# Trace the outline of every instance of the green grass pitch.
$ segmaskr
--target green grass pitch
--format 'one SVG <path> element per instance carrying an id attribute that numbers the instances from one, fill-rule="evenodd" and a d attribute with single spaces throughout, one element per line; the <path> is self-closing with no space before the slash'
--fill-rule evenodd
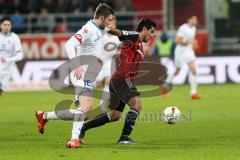
<path id="1" fill-rule="evenodd" d="M 133 160 L 197 160 L 240 160 L 240 85 L 228 84 L 223 85 L 205 85 L 199 87 L 199 91 L 205 97 L 201 100 L 192 101 L 189 97 L 189 86 L 175 86 L 168 100 L 165 100 L 161 97 L 147 98 L 143 98 L 143 109 L 141 114 L 141 118 L 137 123 L 131 137 L 141 143 L 140 145 L 122 146 L 116 144 L 123 125 L 123 121 L 112 123 L 99 128 L 90 130 L 86 135 L 84 148 L 79 149 L 69 149 L 65 147 L 65 142 L 70 136 L 72 123 L 64 121 L 52 121 L 47 124 L 45 134 L 41 136 L 37 131 L 35 116 L 35 111 L 39 109 L 47 111 L 54 109 L 55 104 L 63 99 L 71 99 L 71 96 L 50 91 L 28 92 L 9 92 L 0 97 L 0 160 L 85 160 L 104 160 L 109 159 L 124 160 L 128 159 Z M 177 105 L 184 115 L 184 119 L 179 123 L 174 125 L 170 125 L 158 120 L 160 112 L 169 105 Z M 157 118 L 152 120 L 148 116 L 154 113 Z"/>

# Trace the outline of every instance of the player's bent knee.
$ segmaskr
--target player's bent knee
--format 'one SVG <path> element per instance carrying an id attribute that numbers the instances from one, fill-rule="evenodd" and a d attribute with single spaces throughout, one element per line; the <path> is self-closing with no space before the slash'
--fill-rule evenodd
<path id="1" fill-rule="evenodd" d="M 111 121 L 118 121 L 122 116 L 122 112 L 116 111 L 111 111 L 109 114 L 111 118 Z"/>
<path id="2" fill-rule="evenodd" d="M 131 107 L 134 109 L 139 112 L 141 112 L 142 108 L 141 104 L 134 106 Z"/>
<path id="3" fill-rule="evenodd" d="M 138 97 L 134 97 L 129 100 L 128 105 L 132 108 L 139 112 L 141 111 L 142 107 L 141 101 L 140 97 L 136 96 Z"/>
<path id="4" fill-rule="evenodd" d="M 194 68 L 192 71 L 191 69 L 191 73 L 194 75 L 196 75 L 196 70 Z"/>

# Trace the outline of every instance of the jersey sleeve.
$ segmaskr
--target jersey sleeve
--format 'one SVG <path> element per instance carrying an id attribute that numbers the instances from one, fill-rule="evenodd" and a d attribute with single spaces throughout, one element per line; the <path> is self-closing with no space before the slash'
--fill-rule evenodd
<path id="1" fill-rule="evenodd" d="M 14 49 L 15 47 L 15 53 L 22 52 L 22 45 L 19 37 L 16 35 L 15 40 L 15 44 Z"/>
<path id="2" fill-rule="evenodd" d="M 138 38 L 139 37 L 139 33 L 132 31 L 121 31 L 122 33 L 120 37 L 119 35 L 119 39 L 120 41 L 129 40 L 135 42 Z"/>
<path id="3" fill-rule="evenodd" d="M 76 53 L 76 48 L 80 48 L 85 41 L 91 37 L 91 33 L 87 27 L 85 26 L 75 34 L 66 42 L 65 47 L 66 52 L 69 58 L 70 59 L 75 58 L 77 56 Z"/>
<path id="4" fill-rule="evenodd" d="M 89 40 L 90 36 L 91 33 L 88 28 L 89 27 L 83 26 L 81 30 L 80 30 L 70 38 L 73 38 L 75 41 L 75 46 L 78 47 L 76 46 L 81 46 L 83 42 L 85 42 L 88 38 Z"/>
<path id="5" fill-rule="evenodd" d="M 177 34 L 177 37 L 185 38 L 185 31 L 184 26 L 181 26 L 178 30 L 176 36 Z"/>

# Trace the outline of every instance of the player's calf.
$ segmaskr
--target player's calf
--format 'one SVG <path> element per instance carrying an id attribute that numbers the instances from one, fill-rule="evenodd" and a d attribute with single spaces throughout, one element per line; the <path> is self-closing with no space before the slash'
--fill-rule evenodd
<path id="1" fill-rule="evenodd" d="M 135 123 L 142 108 L 141 101 L 139 96 L 137 96 L 132 98 L 128 101 L 128 105 L 131 106 L 130 109 L 130 110 L 127 114 L 125 120 L 124 127 L 122 131 L 122 133 L 118 141 L 118 144 L 137 144 L 137 142 L 133 141 L 129 136 L 132 132 L 135 125 Z"/>

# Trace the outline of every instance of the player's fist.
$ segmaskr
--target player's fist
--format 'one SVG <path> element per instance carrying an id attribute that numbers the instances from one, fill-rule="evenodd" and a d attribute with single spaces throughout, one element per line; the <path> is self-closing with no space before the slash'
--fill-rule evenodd
<path id="1" fill-rule="evenodd" d="M 82 77 L 82 75 L 84 71 L 84 69 L 80 67 L 78 67 L 78 68 L 74 70 L 74 77 L 78 80 L 80 80 Z"/>

